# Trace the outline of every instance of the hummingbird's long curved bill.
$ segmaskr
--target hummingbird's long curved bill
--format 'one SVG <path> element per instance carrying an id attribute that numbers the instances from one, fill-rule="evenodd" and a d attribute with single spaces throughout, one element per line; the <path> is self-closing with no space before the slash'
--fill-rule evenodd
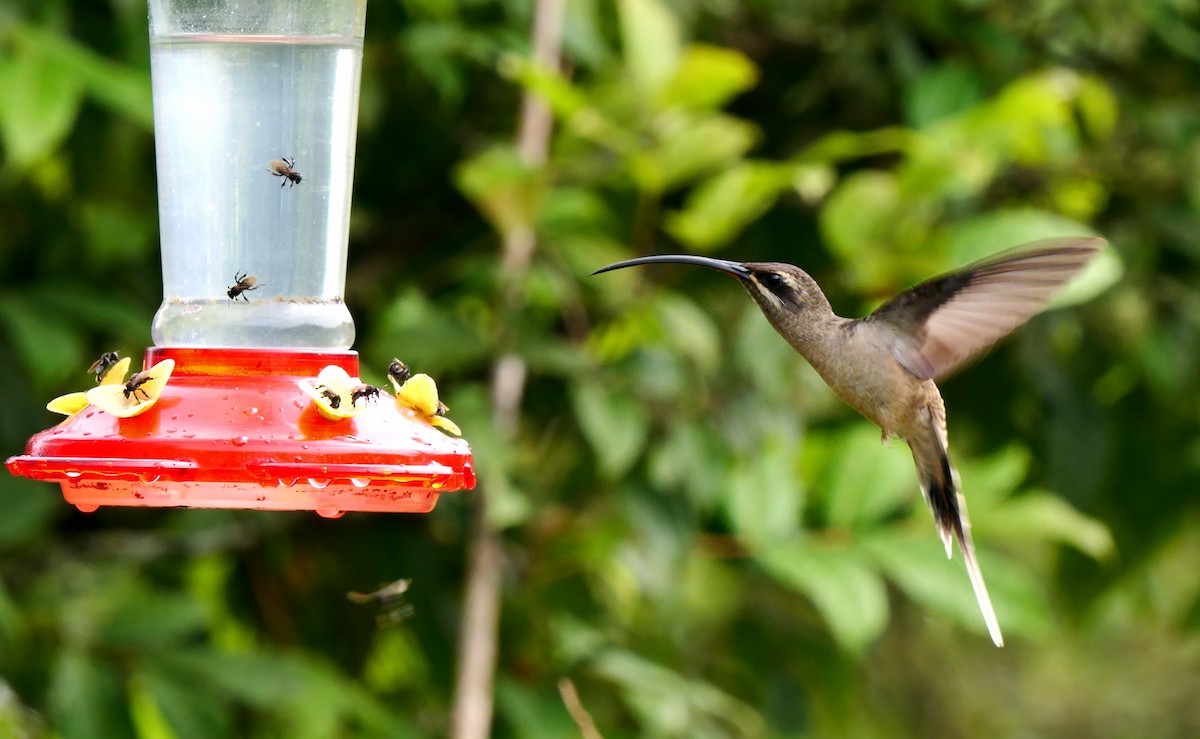
<path id="1" fill-rule="evenodd" d="M 614 263 L 599 269 L 591 274 L 595 275 L 627 267 L 651 264 L 667 263 L 696 265 L 706 267 L 733 275 L 743 279 L 749 278 L 751 272 L 742 263 L 720 259 L 695 255 L 674 255 L 669 254 L 646 256 Z"/>

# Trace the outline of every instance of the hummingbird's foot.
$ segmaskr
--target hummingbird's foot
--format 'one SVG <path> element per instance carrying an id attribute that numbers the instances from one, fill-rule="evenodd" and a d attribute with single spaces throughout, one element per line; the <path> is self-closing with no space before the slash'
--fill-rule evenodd
<path id="1" fill-rule="evenodd" d="M 892 439 L 896 437 L 886 428 L 881 430 L 881 442 L 885 448 L 890 448 Z"/>

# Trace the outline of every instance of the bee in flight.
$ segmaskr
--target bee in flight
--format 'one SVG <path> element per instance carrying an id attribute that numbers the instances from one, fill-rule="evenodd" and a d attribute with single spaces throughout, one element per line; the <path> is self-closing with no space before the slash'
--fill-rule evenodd
<path id="1" fill-rule="evenodd" d="M 101 382 L 111 369 L 119 362 L 120 358 L 118 352 L 106 352 L 89 367 L 88 372 L 95 374 L 97 383 Z"/>
<path id="2" fill-rule="evenodd" d="M 301 174 L 294 168 L 295 164 L 294 158 L 290 159 L 283 157 L 281 159 L 273 160 L 269 163 L 269 167 L 268 171 L 274 176 L 283 178 L 280 186 L 282 190 L 284 185 L 289 183 L 293 186 L 302 182 L 303 178 Z"/>
<path id="3" fill-rule="evenodd" d="M 141 386 L 153 378 L 145 372 L 138 372 L 131 376 L 129 380 L 125 383 L 123 393 L 126 400 L 133 399 L 136 403 L 138 400 L 137 396 L 140 392 L 145 400 L 150 400 L 149 394 Z"/>
<path id="4" fill-rule="evenodd" d="M 245 273 L 235 273 L 235 285 L 227 289 L 227 295 L 232 300 L 236 300 L 240 295 L 245 302 L 250 302 L 243 292 L 257 289 L 263 285 L 258 283 L 256 277 Z"/>

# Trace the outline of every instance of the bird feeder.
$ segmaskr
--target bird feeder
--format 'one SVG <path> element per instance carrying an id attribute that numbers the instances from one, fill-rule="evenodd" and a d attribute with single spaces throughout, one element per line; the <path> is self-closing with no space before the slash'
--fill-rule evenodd
<path id="1" fill-rule="evenodd" d="M 472 457 L 466 441 L 447 434 L 432 381 L 425 377 L 420 402 L 406 401 L 397 382 L 397 398 L 360 382 L 353 321 L 343 299 L 366 0 L 288 0 L 242 3 L 225 0 L 149 0 L 149 16 L 164 293 L 140 375 L 110 377 L 87 394 L 67 420 L 30 438 L 25 454 L 7 460 L 14 474 L 60 483 L 66 500 L 86 512 L 105 506 L 181 506 L 315 511 L 333 518 L 346 511 L 428 512 L 442 492 L 474 487 Z"/>

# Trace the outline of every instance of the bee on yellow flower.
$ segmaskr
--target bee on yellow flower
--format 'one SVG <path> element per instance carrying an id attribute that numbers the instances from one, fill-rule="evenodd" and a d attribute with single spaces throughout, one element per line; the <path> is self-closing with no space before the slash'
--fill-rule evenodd
<path id="1" fill-rule="evenodd" d="M 406 364 L 395 358 L 388 368 L 388 377 L 394 387 L 397 404 L 412 411 L 428 423 L 455 436 L 461 436 L 461 430 L 456 424 L 445 416 L 450 409 L 439 400 L 436 382 L 426 374 L 413 374 Z"/>

